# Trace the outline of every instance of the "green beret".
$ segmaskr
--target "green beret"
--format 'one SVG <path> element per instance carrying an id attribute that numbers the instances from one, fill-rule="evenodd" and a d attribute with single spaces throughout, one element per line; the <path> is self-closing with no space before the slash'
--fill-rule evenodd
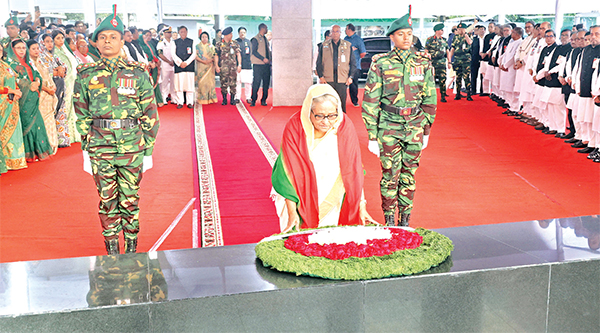
<path id="1" fill-rule="evenodd" d="M 408 29 L 408 28 L 412 29 L 411 8 L 410 4 L 409 7 L 409 13 L 394 21 L 391 25 L 386 34 L 386 36 L 390 36 L 392 34 L 397 30 L 402 29 Z"/>
<path id="2" fill-rule="evenodd" d="M 92 37 L 92 42 L 97 42 L 98 34 L 103 31 L 112 30 L 120 32 L 123 36 L 124 30 L 124 25 L 121 19 L 117 16 L 116 7 L 116 4 L 113 5 L 113 15 L 110 15 L 105 18 L 96 29 Z"/>
<path id="3" fill-rule="evenodd" d="M 19 22 L 17 17 L 15 15 L 14 17 L 10 17 L 5 23 L 5 27 L 12 26 L 19 27 Z"/>
<path id="4" fill-rule="evenodd" d="M 233 31 L 232 27 L 229 27 L 225 28 L 222 32 L 222 36 L 225 36 L 231 34 Z"/>
<path id="5" fill-rule="evenodd" d="M 459 28 L 466 28 L 468 27 L 467 24 L 466 24 L 462 22 L 456 27 Z"/>
<path id="6" fill-rule="evenodd" d="M 444 23 L 439 23 L 435 25 L 433 29 L 435 31 L 443 30 L 444 28 Z"/>

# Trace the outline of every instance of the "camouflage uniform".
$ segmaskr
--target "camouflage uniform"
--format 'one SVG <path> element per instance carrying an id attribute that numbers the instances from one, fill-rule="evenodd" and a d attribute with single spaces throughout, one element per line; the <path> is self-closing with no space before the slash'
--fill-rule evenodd
<path id="1" fill-rule="evenodd" d="M 216 49 L 219 57 L 220 69 L 220 78 L 221 92 L 223 95 L 225 101 L 227 93 L 229 87 L 229 92 L 232 100 L 236 94 L 237 76 L 237 54 L 241 54 L 240 46 L 235 40 L 231 40 L 229 43 L 222 41 L 217 43 Z"/>
<path id="2" fill-rule="evenodd" d="M 433 66 L 435 70 L 435 80 L 439 87 L 442 96 L 446 96 L 446 66 L 447 40 L 443 37 L 437 38 L 435 35 L 430 37 L 426 41 L 426 49 L 431 56 Z"/>
<path id="3" fill-rule="evenodd" d="M 419 165 L 424 135 L 428 135 L 435 116 L 437 98 L 432 64 L 427 54 L 422 52 L 415 53 L 395 49 L 387 53 L 374 56 L 366 82 L 362 107 L 362 115 L 368 134 L 369 140 L 377 140 L 380 148 L 380 158 L 382 169 L 382 178 L 380 184 L 383 211 L 386 218 L 395 214 L 397 204 L 401 214 L 411 214 L 415 189 L 415 173 Z"/>
<path id="4" fill-rule="evenodd" d="M 89 153 L 93 175 L 100 198 L 99 215 L 103 230 L 103 234 L 106 240 L 118 239 L 118 235 L 123 228 L 125 239 L 136 239 L 139 228 L 138 190 L 142 175 L 144 156 L 151 156 L 159 126 L 158 114 L 154 96 L 154 89 L 143 64 L 127 61 L 122 58 L 109 59 L 103 58 L 98 62 L 79 65 L 74 88 L 74 105 L 77 116 L 77 128 L 82 136 L 82 149 Z M 119 126 L 119 120 L 127 120 L 128 124 Z"/>
<path id="5" fill-rule="evenodd" d="M 166 281 L 158 260 L 149 258 L 147 254 L 136 254 L 138 253 L 125 256 L 115 256 L 113 255 L 96 257 L 94 269 L 89 274 L 90 290 L 87 295 L 87 302 L 89 306 L 101 306 L 130 304 L 162 301 L 166 299 L 168 293 Z"/>
<path id="6" fill-rule="evenodd" d="M 456 73 L 456 82 L 457 96 L 460 95 L 461 88 L 462 84 L 463 79 L 465 83 L 465 87 L 468 96 L 470 96 L 471 88 L 470 72 L 471 54 L 471 46 L 467 42 L 465 36 L 457 35 L 459 34 L 455 35 L 452 43 L 452 47 L 454 50 L 454 55 L 453 68 Z"/>

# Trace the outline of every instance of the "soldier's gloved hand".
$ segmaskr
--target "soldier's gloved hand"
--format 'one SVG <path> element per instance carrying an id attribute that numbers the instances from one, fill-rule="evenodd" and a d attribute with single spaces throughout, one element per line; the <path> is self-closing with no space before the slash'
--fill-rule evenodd
<path id="1" fill-rule="evenodd" d="M 91 163 L 88 152 L 87 151 L 83 151 L 83 170 L 91 175 L 93 175 L 92 170 Z"/>
<path id="2" fill-rule="evenodd" d="M 153 161 L 152 156 L 144 156 L 143 161 L 143 172 L 145 172 L 153 167 Z"/>
<path id="3" fill-rule="evenodd" d="M 422 150 L 426 148 L 428 145 L 429 135 L 424 135 L 423 137 L 423 141 Z"/>
<path id="4" fill-rule="evenodd" d="M 370 140 L 372 141 L 369 141 L 368 146 L 369 151 L 376 155 L 378 157 L 380 157 L 380 151 L 378 142 L 374 140 Z"/>

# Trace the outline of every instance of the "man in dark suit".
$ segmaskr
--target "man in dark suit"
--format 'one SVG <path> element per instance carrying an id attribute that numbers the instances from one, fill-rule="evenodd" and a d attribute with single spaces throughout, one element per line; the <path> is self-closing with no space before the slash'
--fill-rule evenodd
<path id="1" fill-rule="evenodd" d="M 481 53 L 483 45 L 483 41 L 485 32 L 485 27 L 481 25 L 477 25 L 475 28 L 472 46 L 471 49 L 471 71 L 470 75 L 471 79 L 471 95 L 477 95 L 477 91 L 478 81 L 480 82 L 480 76 L 479 72 L 481 59 Z M 481 91 L 481 85 L 480 87 L 480 93 Z"/>

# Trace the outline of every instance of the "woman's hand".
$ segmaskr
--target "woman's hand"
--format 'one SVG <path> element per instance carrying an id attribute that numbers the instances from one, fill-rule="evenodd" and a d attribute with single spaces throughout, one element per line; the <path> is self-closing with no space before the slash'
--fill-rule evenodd
<path id="1" fill-rule="evenodd" d="M 40 84 L 39 80 L 35 79 L 37 80 L 33 82 L 32 83 L 30 87 L 30 90 L 33 92 L 38 91 Z"/>
<path id="2" fill-rule="evenodd" d="M 57 72 L 58 74 L 57 76 L 64 78 L 66 74 L 66 68 L 62 66 L 61 66 L 57 68 Z"/>
<path id="3" fill-rule="evenodd" d="M 17 89 L 13 89 L 9 88 L 8 91 L 9 95 L 10 93 L 14 94 L 14 100 L 17 100 L 21 98 L 22 97 L 22 93 L 21 91 Z"/>
<path id="4" fill-rule="evenodd" d="M 366 203 L 361 203 L 360 206 L 359 210 L 359 214 L 361 222 L 362 225 L 371 224 L 373 224 L 372 223 L 381 225 L 382 224 L 378 222 L 373 219 L 369 214 L 366 209 Z"/>
<path id="5" fill-rule="evenodd" d="M 216 73 L 220 73 L 220 68 L 218 65 L 216 68 Z"/>

